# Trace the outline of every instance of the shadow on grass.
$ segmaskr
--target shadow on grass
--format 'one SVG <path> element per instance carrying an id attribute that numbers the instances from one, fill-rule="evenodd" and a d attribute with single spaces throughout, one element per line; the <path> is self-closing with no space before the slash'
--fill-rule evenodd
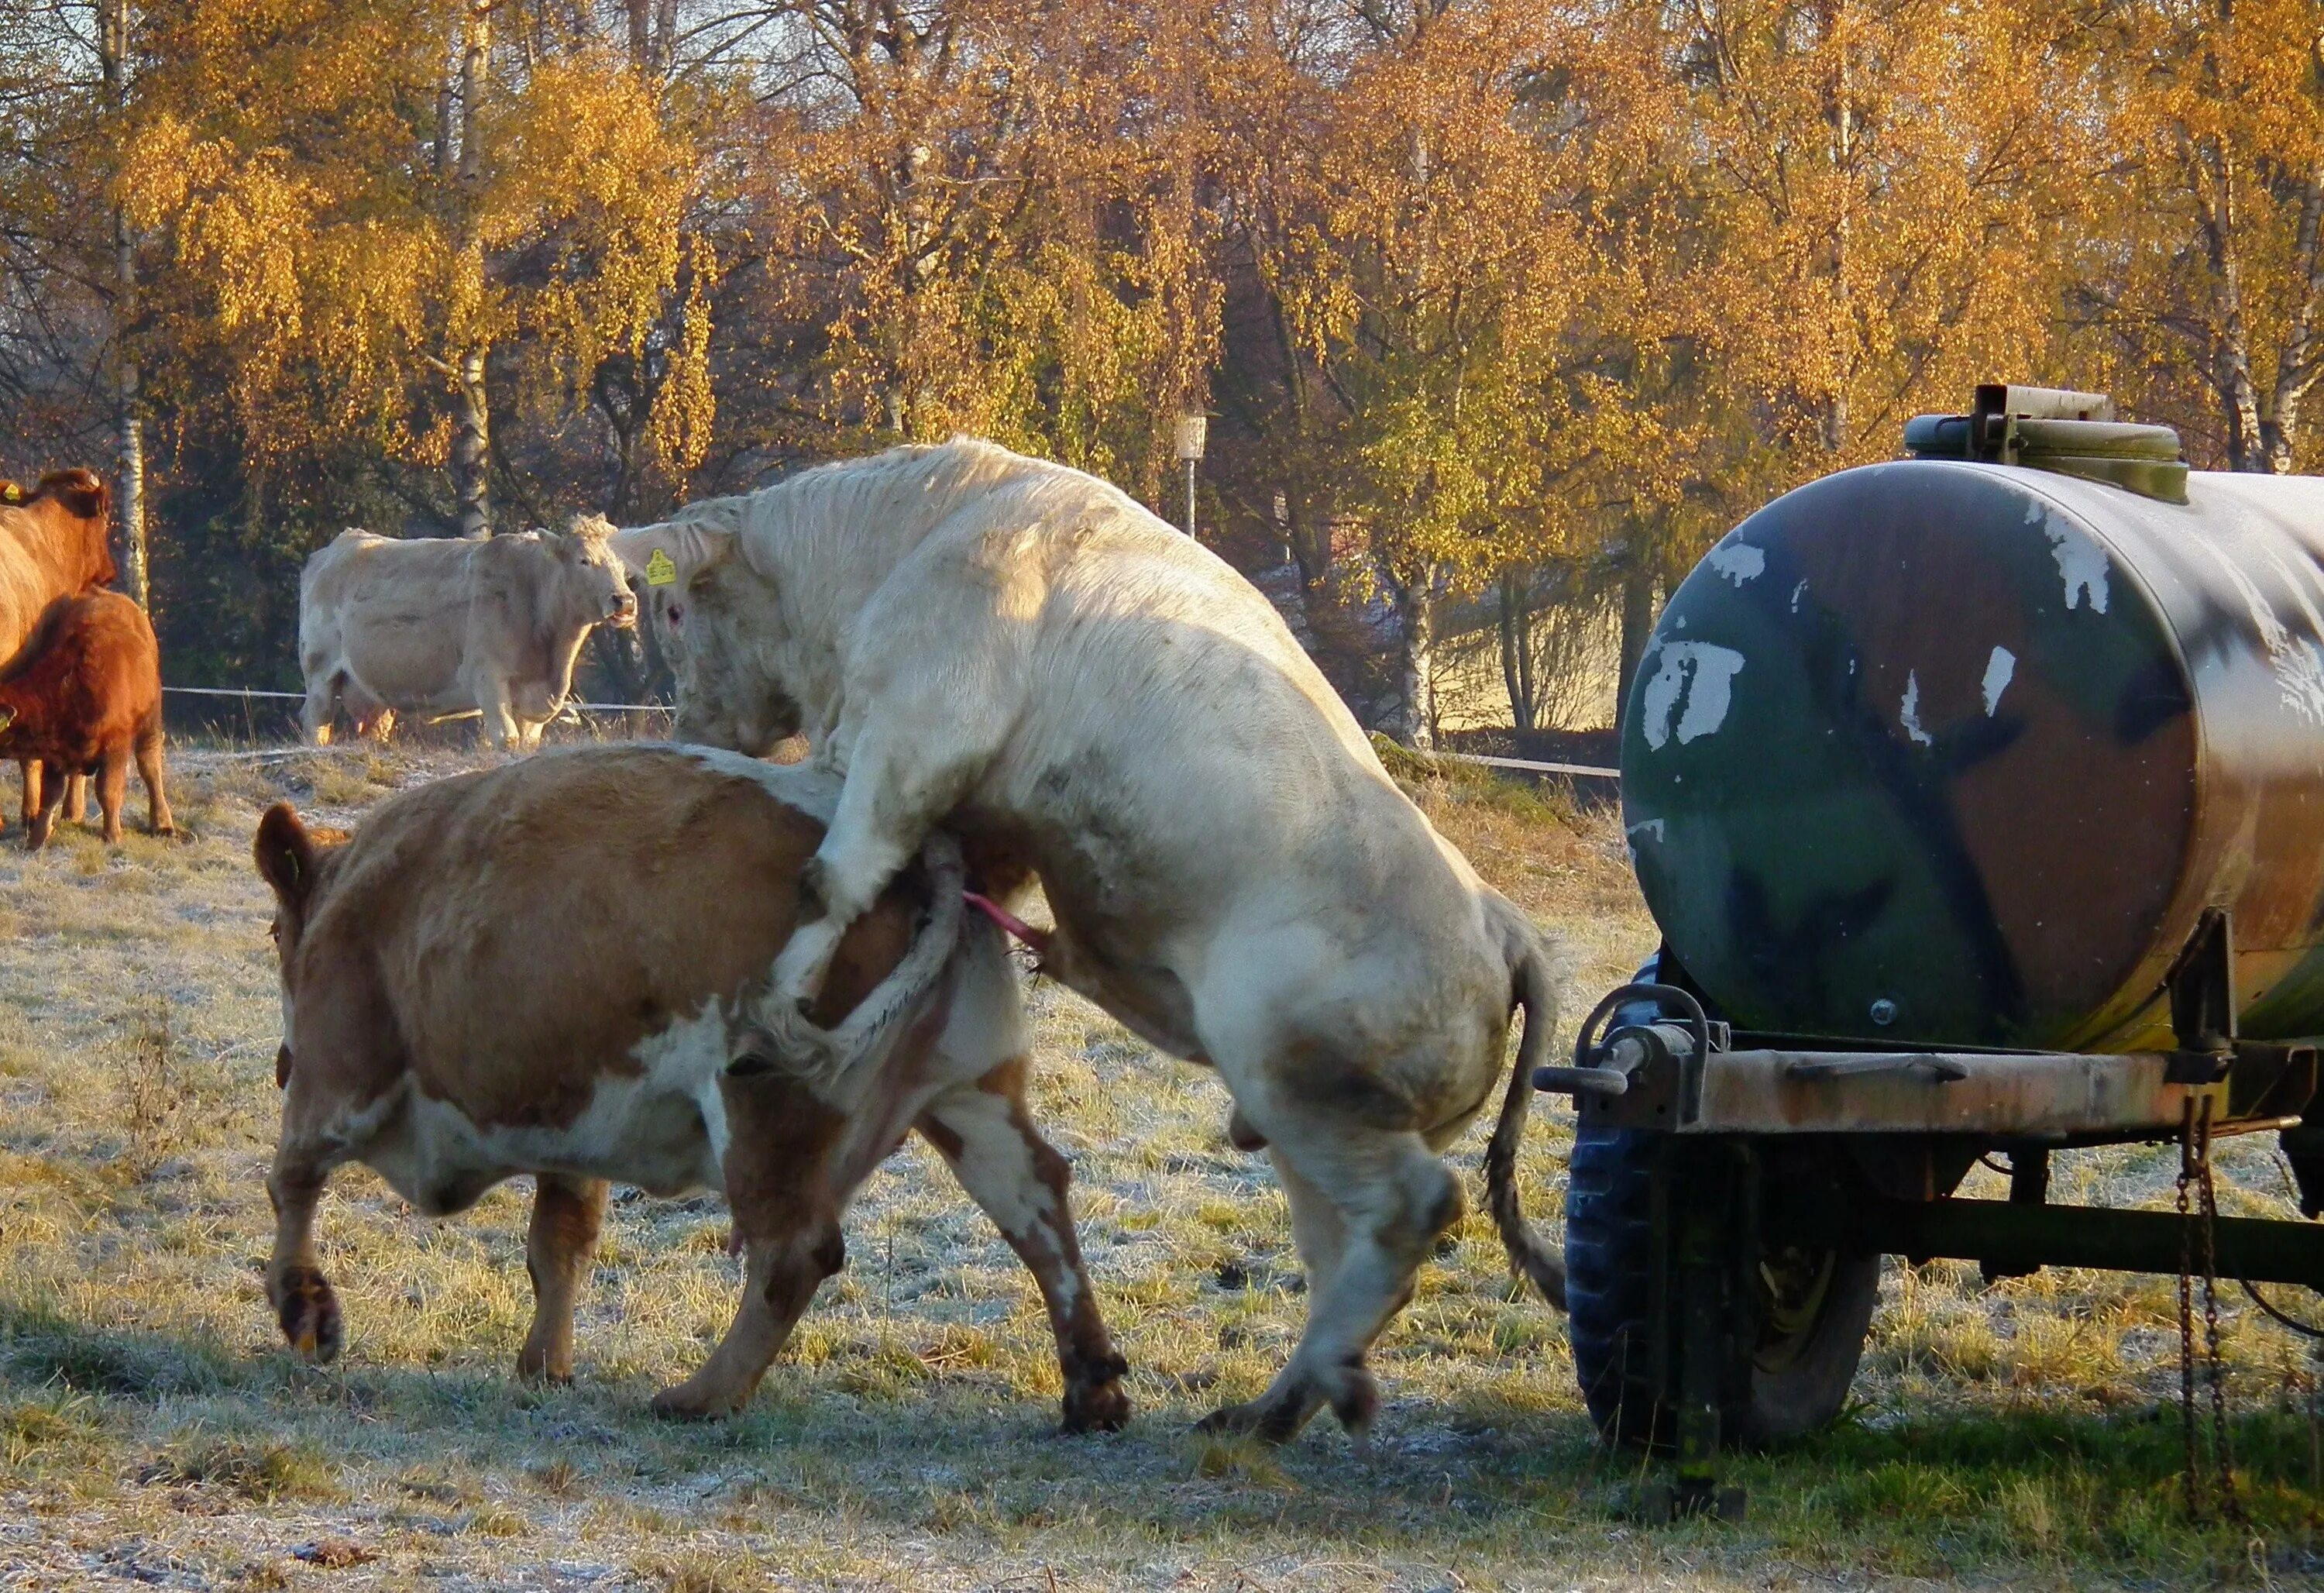
<path id="1" fill-rule="evenodd" d="M 521 1479 L 553 1468 L 603 1494 L 683 1498 L 689 1514 L 750 1517 L 777 1512 L 888 1524 L 908 1532 L 1019 1533 L 1055 1527 L 1179 1548 L 1216 1542 L 1222 1532 L 1430 1557 L 1479 1551 L 1540 1556 L 1605 1551 L 1628 1485 L 1658 1474 L 1652 1462 L 1598 1447 L 1581 1417 L 1466 1398 L 1455 1407 L 1401 1403 L 1389 1411 L 1372 1459 L 1357 1459 L 1327 1421 L 1282 1451 L 1194 1436 L 1198 1407 L 1166 1399 L 1116 1438 L 1057 1438 L 1049 1402 L 939 1375 L 893 1399 L 853 1396 L 819 1374 L 780 1365 L 751 1410 L 725 1422 L 682 1425 L 650 1417 L 641 1376 L 540 1391 L 484 1365 L 313 1370 L 291 1359 L 0 1305 L 0 1400 L 41 1398 L 61 1388 L 98 1397 L 137 1443 L 183 1448 L 186 1423 L 281 1440 L 345 1481 L 440 1468 Z M 1748 1568 L 1773 1556 L 1804 1566 L 1928 1577 L 2049 1567 L 2087 1579 L 2181 1586 L 2324 1571 L 2324 1504 L 2316 1488 L 2304 1414 L 2248 1412 L 2233 1422 L 2239 1492 L 2250 1526 L 2190 1523 L 2183 1509 L 2183 1443 L 2174 1408 L 2107 1418 L 2015 1408 L 1936 1412 L 1878 1425 L 1857 1419 L 1773 1454 L 1735 1459 L 1729 1474 L 1750 1490 L 1751 1517 L 1741 1528 L 1690 1523 L 1651 1535 L 1672 1550 Z"/>

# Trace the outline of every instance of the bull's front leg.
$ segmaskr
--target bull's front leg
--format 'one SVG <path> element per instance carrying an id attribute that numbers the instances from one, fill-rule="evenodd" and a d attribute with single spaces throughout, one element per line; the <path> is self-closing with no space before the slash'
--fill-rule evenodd
<path id="1" fill-rule="evenodd" d="M 1068 1199 L 1070 1163 L 1036 1131 L 1022 1100 L 1025 1064 L 1022 1059 L 1005 1063 L 974 1084 L 948 1090 L 927 1109 L 918 1125 L 1033 1274 L 1047 1307 L 1056 1345 L 1063 1383 L 1063 1429 L 1068 1432 L 1117 1430 L 1127 1422 L 1131 1406 L 1120 1382 L 1129 1367 L 1111 1342 L 1081 1254 Z"/>
<path id="2" fill-rule="evenodd" d="M 846 929 L 876 901 L 899 871 L 917 855 L 930 831 L 966 792 L 991 755 L 987 747 L 932 745 L 928 736 L 881 730 L 867 732 L 856 739 L 835 815 L 816 854 L 803 866 L 798 881 L 798 925 L 771 968 L 773 996 L 807 1009 L 818 994 Z M 897 714 L 908 727 L 919 724 L 920 715 Z"/>
<path id="3" fill-rule="evenodd" d="M 572 1379 L 575 1315 L 580 1291 L 596 1246 L 607 1204 L 609 1184 L 604 1181 L 544 1172 L 537 1176 L 535 1201 L 527 1239 L 526 1264 L 535 1294 L 535 1314 L 517 1362 L 518 1375 L 527 1380 L 565 1384 Z"/>
<path id="4" fill-rule="evenodd" d="M 480 737 L 507 752 L 521 751 L 521 733 L 514 714 L 507 681 L 502 678 L 479 672 L 473 681 L 473 693 L 481 715 L 479 727 Z"/>

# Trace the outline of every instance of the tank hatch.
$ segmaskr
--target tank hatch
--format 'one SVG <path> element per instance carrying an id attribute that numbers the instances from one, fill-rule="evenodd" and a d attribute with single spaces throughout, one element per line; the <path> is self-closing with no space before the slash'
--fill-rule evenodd
<path id="1" fill-rule="evenodd" d="M 2111 398 L 2103 394 L 1987 383 L 1977 387 L 1970 413 L 1918 415 L 1906 423 L 1904 447 L 1915 458 L 1971 460 L 2042 469 L 2107 483 L 2158 501 L 2186 505 L 2188 468 L 2176 431 L 2167 426 L 2118 422 Z"/>

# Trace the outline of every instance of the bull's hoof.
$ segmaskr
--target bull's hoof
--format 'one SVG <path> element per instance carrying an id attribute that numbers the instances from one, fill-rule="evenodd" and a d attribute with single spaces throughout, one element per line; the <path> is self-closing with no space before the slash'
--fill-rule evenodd
<path id="1" fill-rule="evenodd" d="M 1221 1408 L 1198 1422 L 1195 1431 L 1205 1435 L 1246 1437 L 1259 1442 L 1278 1445 L 1290 1441 L 1305 1425 L 1310 1411 L 1300 1409 L 1301 1403 L 1264 1397 L 1242 1403 Z"/>
<path id="2" fill-rule="evenodd" d="M 686 1383 L 658 1392 L 649 1403 L 651 1413 L 660 1418 L 680 1421 L 706 1421 L 724 1417 L 740 1410 L 748 1397 L 736 1398 L 729 1390 L 698 1387 L 699 1379 L 690 1379 Z"/>
<path id="3" fill-rule="evenodd" d="M 1077 1381 L 1068 1385 L 1064 1396 L 1061 1431 L 1066 1434 L 1119 1431 L 1128 1424 L 1131 1412 L 1131 1403 L 1117 1375 L 1102 1381 Z"/>
<path id="4" fill-rule="evenodd" d="M 335 1359 L 343 1346 L 343 1325 L 340 1309 L 332 1287 L 318 1268 L 296 1266 L 285 1270 L 274 1287 L 278 1322 L 287 1341 L 305 1358 L 322 1364 Z"/>

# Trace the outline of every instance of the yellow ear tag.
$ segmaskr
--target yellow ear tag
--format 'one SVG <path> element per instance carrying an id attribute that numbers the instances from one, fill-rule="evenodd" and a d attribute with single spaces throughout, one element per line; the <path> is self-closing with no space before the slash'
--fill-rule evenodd
<path id="1" fill-rule="evenodd" d="M 5 491 L 0 491 L 0 497 L 4 497 L 6 502 L 12 504 L 20 502 L 23 495 L 21 487 L 16 483 L 9 482 L 5 486 Z"/>
<path id="2" fill-rule="evenodd" d="M 656 548 L 647 562 L 645 570 L 646 579 L 649 586 L 660 587 L 675 584 L 678 578 L 677 567 L 665 550 Z"/>

